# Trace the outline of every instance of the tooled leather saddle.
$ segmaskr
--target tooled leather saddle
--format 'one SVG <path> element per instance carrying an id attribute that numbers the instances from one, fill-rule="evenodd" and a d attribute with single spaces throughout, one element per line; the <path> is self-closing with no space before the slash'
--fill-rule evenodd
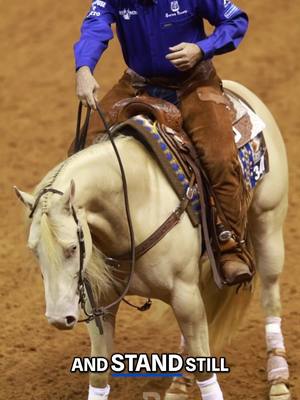
<path id="1" fill-rule="evenodd" d="M 136 96 L 136 97 L 124 99 L 114 104 L 108 115 L 110 122 L 114 125 L 125 121 L 137 115 L 145 115 L 156 121 L 161 125 L 171 128 L 176 132 L 182 132 L 182 126 L 183 122 L 181 114 L 178 108 L 174 105 L 162 99 L 146 96 Z"/>
<path id="2" fill-rule="evenodd" d="M 122 100 L 116 103 L 110 111 L 108 117 L 110 124 L 117 131 L 126 126 L 129 133 L 144 144 L 154 155 L 180 199 L 184 196 L 193 178 L 193 170 L 191 163 L 201 169 L 197 159 L 197 154 L 194 146 L 183 128 L 183 121 L 179 109 L 174 105 L 164 100 L 147 96 L 138 96 Z M 231 110 L 233 125 L 233 133 L 239 153 L 239 157 L 244 175 L 244 179 L 249 193 L 268 171 L 268 155 L 263 135 L 264 123 L 244 102 L 233 93 L 225 90 L 227 103 Z M 188 195 L 192 195 L 187 211 L 193 226 L 199 225 L 200 209 L 196 183 Z M 206 178 L 204 170 L 202 175 Z M 208 179 L 204 181 L 209 185 Z"/>

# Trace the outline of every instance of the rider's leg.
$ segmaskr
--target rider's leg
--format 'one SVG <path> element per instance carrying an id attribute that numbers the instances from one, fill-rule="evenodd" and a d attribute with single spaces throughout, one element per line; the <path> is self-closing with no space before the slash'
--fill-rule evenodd
<path id="1" fill-rule="evenodd" d="M 197 149 L 201 163 L 211 183 L 214 193 L 223 213 L 223 223 L 234 233 L 238 240 L 244 240 L 248 203 L 248 195 L 243 183 L 242 173 L 232 132 L 232 117 L 221 87 L 220 81 L 216 76 L 182 97 L 179 105 L 182 113 L 185 129 L 192 139 Z M 227 283 L 232 284 L 251 279 L 251 274 L 248 266 L 249 262 L 235 250 L 221 255 L 221 263 Z"/>

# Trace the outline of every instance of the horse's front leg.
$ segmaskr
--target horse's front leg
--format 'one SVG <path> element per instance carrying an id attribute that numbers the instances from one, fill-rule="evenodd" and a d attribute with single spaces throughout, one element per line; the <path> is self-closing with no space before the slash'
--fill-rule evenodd
<path id="1" fill-rule="evenodd" d="M 201 297 L 198 285 L 194 282 L 192 285 L 181 280 L 175 283 L 175 285 L 172 297 L 171 305 L 182 332 L 184 338 L 187 355 L 195 357 L 210 357 L 208 329 L 204 304 Z M 203 400 L 223 400 L 223 395 L 216 376 L 209 373 L 195 373 L 196 382 L 200 390 L 201 394 Z M 183 379 L 176 379 L 166 393 L 165 400 L 180 400 L 187 399 L 189 395 L 186 389 L 193 382 L 192 378 L 188 383 L 188 377 L 185 373 Z"/>
<path id="2" fill-rule="evenodd" d="M 90 322 L 87 326 L 91 342 L 91 357 L 104 357 L 110 359 L 113 349 L 113 345 L 115 326 L 115 321 L 117 310 L 117 308 L 113 308 L 112 313 L 106 315 L 103 322 L 104 334 L 100 335 L 99 331 L 95 323 L 96 322 Z M 109 396 L 110 391 L 110 387 L 108 383 L 109 379 L 110 371 L 108 371 L 101 373 L 90 373 L 89 384 L 89 391 L 88 400 L 107 400 Z"/>

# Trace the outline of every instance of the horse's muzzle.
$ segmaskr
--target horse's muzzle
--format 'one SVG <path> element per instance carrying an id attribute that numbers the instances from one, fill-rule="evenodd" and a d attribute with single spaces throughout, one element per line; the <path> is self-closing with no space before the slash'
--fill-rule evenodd
<path id="1" fill-rule="evenodd" d="M 76 325 L 77 321 L 77 317 L 73 315 L 68 315 L 65 317 L 51 317 L 46 315 L 47 318 L 49 323 L 57 328 L 61 330 L 69 330 L 73 328 Z"/>

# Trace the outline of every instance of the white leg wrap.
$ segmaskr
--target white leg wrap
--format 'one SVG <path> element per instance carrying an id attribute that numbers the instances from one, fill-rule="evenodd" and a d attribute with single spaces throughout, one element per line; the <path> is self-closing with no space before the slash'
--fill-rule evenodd
<path id="1" fill-rule="evenodd" d="M 197 381 L 197 384 L 200 390 L 201 394 L 202 400 L 223 400 L 223 395 L 220 387 L 217 380 L 216 374 L 214 374 L 213 377 L 205 381 Z"/>
<path id="2" fill-rule="evenodd" d="M 108 385 L 104 388 L 95 388 L 90 385 L 89 387 L 89 391 L 88 400 L 108 400 L 109 392 L 110 394 L 110 386 Z"/>
<path id="3" fill-rule="evenodd" d="M 281 349 L 285 350 L 284 341 L 283 336 L 281 330 L 281 318 L 279 317 L 267 317 L 266 320 L 266 327 L 265 325 L 266 333 L 266 337 L 267 351 L 271 351 L 273 349 Z"/>
<path id="4" fill-rule="evenodd" d="M 284 339 L 281 330 L 281 318 L 277 317 L 267 317 L 266 322 L 266 340 L 267 348 L 268 352 L 271 352 L 268 359 L 267 368 L 268 377 L 268 381 L 271 382 L 283 380 L 288 380 L 289 376 L 289 370 L 288 365 L 286 359 L 282 356 L 276 354 L 276 350 L 285 352 Z M 271 351 L 273 350 L 273 354 Z"/>
<path id="5" fill-rule="evenodd" d="M 267 365 L 268 379 L 269 382 L 279 381 L 282 380 L 286 380 L 286 382 L 289 378 L 289 371 L 287 362 L 285 358 L 281 356 L 276 356 L 272 354 L 270 354 Z"/>

